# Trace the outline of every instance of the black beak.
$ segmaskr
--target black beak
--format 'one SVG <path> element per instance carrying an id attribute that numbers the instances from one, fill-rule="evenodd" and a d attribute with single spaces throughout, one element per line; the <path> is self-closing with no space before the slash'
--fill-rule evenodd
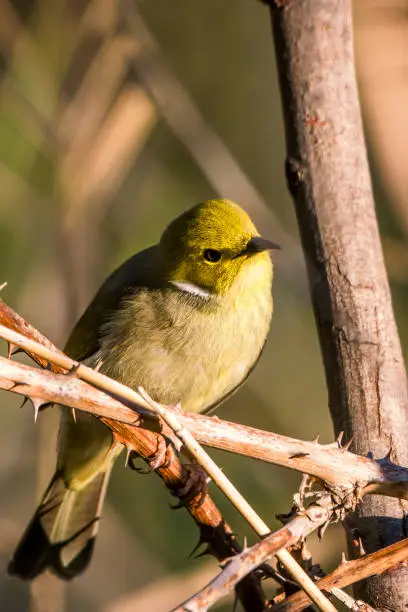
<path id="1" fill-rule="evenodd" d="M 248 253 L 254 253 L 261 252 L 267 250 L 279 250 L 282 248 L 275 243 L 259 236 L 254 236 L 248 241 L 245 251 Z"/>

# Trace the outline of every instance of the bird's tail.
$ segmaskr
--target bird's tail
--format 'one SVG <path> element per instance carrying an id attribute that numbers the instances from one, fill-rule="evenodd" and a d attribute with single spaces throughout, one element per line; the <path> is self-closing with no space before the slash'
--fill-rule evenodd
<path id="1" fill-rule="evenodd" d="M 58 471 L 52 479 L 36 512 L 21 540 L 8 567 L 8 573 L 27 580 L 33 579 L 48 568 L 61 578 L 68 580 L 81 573 L 89 564 L 92 554 L 100 516 L 108 482 L 110 470 L 99 473 L 80 490 L 74 490 L 67 487 Z"/>

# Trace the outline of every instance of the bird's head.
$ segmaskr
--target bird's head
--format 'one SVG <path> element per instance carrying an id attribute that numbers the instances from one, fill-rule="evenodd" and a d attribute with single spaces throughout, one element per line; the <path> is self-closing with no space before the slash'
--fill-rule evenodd
<path id="1" fill-rule="evenodd" d="M 236 204 L 226 199 L 213 199 L 197 205 L 176 218 L 163 233 L 159 247 L 166 280 L 185 292 L 205 297 L 226 295 L 246 271 L 246 276 L 252 273 L 254 285 L 264 277 L 270 284 L 272 268 L 268 250 L 279 249 L 277 245 L 261 237 L 246 212 Z"/>

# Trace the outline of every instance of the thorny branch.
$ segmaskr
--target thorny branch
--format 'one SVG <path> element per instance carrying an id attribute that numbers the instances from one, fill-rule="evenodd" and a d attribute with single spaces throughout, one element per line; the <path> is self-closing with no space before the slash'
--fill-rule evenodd
<path id="1" fill-rule="evenodd" d="M 242 576 L 258 567 L 281 548 L 290 546 L 304 541 L 307 536 L 315 530 L 321 528 L 338 512 L 329 494 L 322 494 L 306 510 L 295 507 L 283 527 L 250 548 L 224 563 L 221 573 L 196 594 L 172 611 L 175 612 L 202 612 L 230 592 L 233 586 Z M 408 563 L 408 538 L 382 550 L 353 561 L 342 560 L 341 564 L 330 574 L 317 582 L 317 586 L 323 591 L 330 593 L 341 601 L 354 604 L 353 610 L 364 612 L 374 609 L 363 602 L 357 602 L 339 589 L 377 573 L 391 571 L 400 564 Z M 279 612 L 298 612 L 309 606 L 311 602 L 303 591 L 298 591 L 270 608 Z"/>
<path id="2" fill-rule="evenodd" d="M 260 459 L 309 474 L 324 482 L 328 489 L 346 495 L 373 493 L 408 499 L 408 469 L 392 463 L 388 456 L 378 460 L 353 454 L 342 447 L 340 440 L 323 446 L 316 441 L 312 442 L 298 440 L 211 417 L 180 412 L 176 415 L 201 444 Z M 0 388 L 31 397 L 36 404 L 59 403 L 100 416 L 109 427 L 125 437 L 128 447 L 132 442 L 135 429 L 124 426 L 139 424 L 140 418 L 133 409 L 75 377 L 71 377 L 29 367 L 0 357 Z M 5 336 L 0 326 L 0 336 Z"/>
<path id="3" fill-rule="evenodd" d="M 222 561 L 238 554 L 237 561 L 229 560 L 221 574 L 209 586 L 212 595 L 209 601 L 205 589 L 198 596 L 200 601 L 208 601 L 205 607 L 183 607 L 187 610 L 205 609 L 238 584 L 241 600 L 246 598 L 248 610 L 263 610 L 266 603 L 259 585 L 259 576 L 254 571 L 264 560 L 296 542 L 334 518 L 338 519 L 334 509 L 351 510 L 363 495 L 373 492 L 408 499 L 408 470 L 392 463 L 388 457 L 378 460 L 354 455 L 341 445 L 341 440 L 329 445 L 299 441 L 205 416 L 186 414 L 177 409 L 177 418 L 201 443 L 250 455 L 311 474 L 321 485 L 320 499 L 331 500 L 322 509 L 321 500 L 305 509 L 301 506 L 294 518 L 279 531 L 269 535 L 254 547 L 241 553 L 236 539 L 206 492 L 198 492 L 184 500 L 184 504 L 195 519 L 201 530 L 200 542 L 207 543 L 208 551 Z M 0 387 L 29 397 L 37 408 L 48 403 L 58 403 L 98 415 L 111 429 L 115 438 L 146 460 L 155 463 L 158 448 L 165 452 L 166 462 L 156 469 L 175 496 L 184 489 L 187 481 L 185 468 L 180 462 L 172 445 L 163 446 L 163 438 L 159 433 L 135 426 L 149 424 L 146 414 L 136 414 L 134 402 L 127 397 L 128 405 L 79 379 L 77 369 L 75 377 L 65 375 L 75 364 L 0 300 L 0 320 L 7 325 L 0 325 L 0 336 L 12 344 L 23 348 L 43 366 L 48 366 L 47 371 L 29 367 L 0 357 Z M 336 571 L 340 572 L 331 582 L 328 576 L 321 586 L 328 591 L 332 585 L 340 586 L 370 575 L 371 567 L 366 564 L 343 580 L 344 564 Z M 385 569 L 408 557 L 407 547 L 402 545 L 387 557 Z M 11 329 L 22 331 L 48 348 L 52 355 L 41 359 L 41 352 L 35 353 L 29 339 Z M 93 371 L 100 388 L 104 386 L 103 375 Z M 67 360 L 62 368 L 51 364 L 63 358 Z M 140 398 L 145 413 L 150 403 Z M 301 601 L 309 601 L 305 594 Z M 150 427 L 156 424 L 150 419 Z"/>
<path id="4" fill-rule="evenodd" d="M 314 530 L 331 520 L 332 508 L 330 504 L 326 507 L 318 503 L 308 507 L 307 512 L 298 513 L 283 527 L 277 531 L 270 534 L 260 542 L 247 549 L 226 563 L 222 572 L 207 585 L 201 591 L 179 606 L 172 612 L 196 612 L 206 610 L 224 596 L 228 594 L 239 580 L 249 572 L 254 570 L 267 560 L 270 556 L 275 555 L 281 550 L 301 541 Z"/>
<path id="5" fill-rule="evenodd" d="M 156 403 L 144 393 L 142 394 L 149 403 L 178 437 L 184 446 L 205 470 L 224 494 L 246 520 L 258 536 L 265 537 L 271 533 L 270 529 L 267 525 L 217 465 L 195 439 L 189 430 L 181 425 L 177 416 L 166 407 Z M 308 575 L 293 558 L 285 548 L 281 548 L 275 553 L 278 560 L 299 586 L 307 592 L 312 601 L 317 605 L 318 609 L 327 612 L 335 612 L 334 608 Z"/>
<path id="6" fill-rule="evenodd" d="M 29 353 L 40 357 L 66 371 L 71 372 L 93 384 L 108 391 L 123 400 L 128 400 L 137 405 L 141 404 L 145 408 L 152 409 L 169 423 L 175 432 L 179 432 L 183 429 L 177 422 L 177 417 L 165 408 L 152 401 L 146 394 L 138 393 L 82 364 L 75 363 L 59 351 L 52 351 L 49 347 L 42 346 L 12 330 L 3 327 L 2 332 L 3 338 Z M 219 487 L 260 536 L 264 536 L 270 532 L 269 528 L 256 514 L 245 499 L 240 494 L 206 453 L 199 447 L 191 434 L 185 429 L 184 442 L 188 449 L 212 477 Z M 334 608 L 321 592 L 316 588 L 313 582 L 286 550 L 281 550 L 277 555 L 279 560 L 289 573 L 308 594 L 321 610 L 328 612 L 334 612 Z M 163 451 L 159 452 L 160 444 L 163 449 L 162 440 L 158 440 L 152 461 L 152 468 L 156 469 L 163 464 Z M 111 428 L 115 433 L 115 437 L 117 441 L 124 443 L 122 437 L 118 437 L 116 425 Z M 138 439 L 138 429 L 133 434 Z M 35 409 L 37 414 L 39 407 L 37 402 Z M 201 505 L 201 491 L 198 504 Z M 132 424 L 136 423 L 133 418 Z M 156 459 L 159 454 L 160 460 Z M 15 386 L 11 390 L 16 390 Z"/>
<path id="7" fill-rule="evenodd" d="M 82 382 L 75 376 L 66 376 L 71 364 L 65 369 L 51 364 L 33 353 L 29 353 L 38 363 L 49 370 L 40 370 L 23 366 L 1 358 L 0 371 L 0 388 L 17 392 L 33 399 L 35 408 L 39 409 L 39 403 L 53 401 L 79 409 L 84 409 L 79 405 L 83 396 L 85 405 L 92 406 L 94 391 L 100 399 L 114 402 L 106 413 L 102 410 L 102 420 L 112 431 L 114 438 L 147 462 L 154 460 L 159 449 L 163 447 L 161 436 L 155 432 L 127 425 L 117 420 L 115 414 L 127 413 L 127 422 L 131 424 L 140 419 L 133 410 L 113 398 Z M 196 548 L 205 545 L 204 553 L 213 554 L 219 561 L 239 553 L 241 548 L 235 535 L 206 491 L 198 491 L 191 495 L 184 496 L 189 476 L 172 445 L 167 444 L 165 461 L 156 470 L 170 491 L 180 499 L 180 505 L 184 505 L 195 521 L 200 531 L 199 543 Z M 249 612 L 260 612 L 264 609 L 265 599 L 260 584 L 260 577 L 254 574 L 247 576 L 237 587 L 236 591 L 244 609 Z M 56 355 L 64 355 L 0 299 L 0 321 L 6 325 L 5 331 L 17 330 L 40 342 L 42 346 L 52 349 Z M 16 380 L 7 378 L 7 366 L 21 366 L 28 377 Z M 72 406 L 68 399 L 67 386 L 79 386 Z M 42 386 L 36 384 L 36 374 L 44 374 L 47 382 Z M 91 413 L 96 414 L 92 408 Z"/>
<path id="8" fill-rule="evenodd" d="M 341 564 L 335 570 L 325 577 L 317 582 L 319 588 L 329 591 L 334 587 L 343 588 L 373 575 L 378 575 L 387 571 L 392 572 L 394 568 L 400 565 L 407 565 L 408 555 L 408 538 L 407 538 L 371 554 L 365 555 L 361 558 L 350 561 L 343 559 Z M 283 601 L 274 607 L 274 612 L 298 612 L 306 607 L 310 605 L 310 601 L 304 593 L 300 591 L 288 597 Z"/>

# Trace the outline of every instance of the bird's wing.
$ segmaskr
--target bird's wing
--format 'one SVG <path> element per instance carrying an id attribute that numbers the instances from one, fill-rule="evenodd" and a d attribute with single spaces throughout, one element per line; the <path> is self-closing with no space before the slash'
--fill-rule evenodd
<path id="1" fill-rule="evenodd" d="M 101 333 L 104 325 L 120 309 L 123 299 L 140 288 L 152 286 L 152 278 L 157 280 L 157 276 L 152 269 L 155 259 L 155 246 L 133 256 L 112 273 L 100 288 L 95 297 L 72 331 L 65 350 L 70 356 L 79 361 L 85 361 L 95 368 L 100 347 Z M 85 413 L 79 412 L 74 420 L 69 411 L 62 411 L 58 442 L 58 471 L 63 474 L 68 488 L 80 488 L 93 475 L 106 468 L 105 462 L 112 440 L 109 430 L 96 419 Z"/>
<path id="2" fill-rule="evenodd" d="M 158 248 L 154 246 L 140 252 L 128 259 L 107 278 L 73 329 L 65 347 L 65 352 L 75 360 L 83 361 L 89 358 L 99 350 L 100 335 L 103 327 L 120 307 L 124 298 L 134 293 L 138 288 L 158 286 L 160 280 L 157 276 L 157 270 L 153 273 Z"/>
<path id="3" fill-rule="evenodd" d="M 44 497 L 18 547 L 8 571 L 26 578 L 33 578 L 50 565 L 60 577 L 68 579 L 83 571 L 90 561 L 107 482 L 112 464 L 119 451 L 109 430 L 100 421 L 85 413 L 79 413 L 74 420 L 68 410 L 62 411 L 58 443 L 57 470 Z M 100 333 L 105 323 L 120 308 L 123 298 L 141 287 L 152 286 L 152 279 L 157 280 L 157 273 L 152 273 L 155 257 L 155 246 L 134 256 L 112 273 L 102 286 L 72 332 L 65 350 L 74 359 L 83 361 L 99 351 Z"/>

